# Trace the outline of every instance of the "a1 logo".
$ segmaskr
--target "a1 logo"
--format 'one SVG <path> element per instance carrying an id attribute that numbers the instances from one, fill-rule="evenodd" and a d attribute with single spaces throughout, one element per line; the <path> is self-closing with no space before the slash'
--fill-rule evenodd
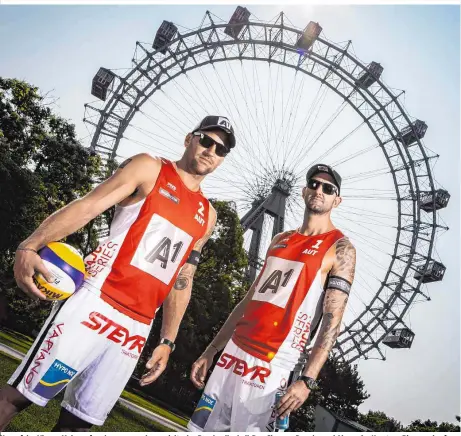
<path id="1" fill-rule="evenodd" d="M 154 213 L 137 247 L 130 264 L 156 278 L 166 284 L 169 284 L 172 279 L 192 242 L 193 237 L 164 218 Z"/>
<path id="2" fill-rule="evenodd" d="M 280 270 L 273 271 L 261 287 L 258 292 L 263 293 L 270 289 L 274 295 L 280 289 L 280 286 L 285 288 L 295 270 L 291 269 L 284 273 Z"/>
<path id="3" fill-rule="evenodd" d="M 181 240 L 172 246 L 172 242 L 170 238 L 164 236 L 161 241 L 156 245 L 146 257 L 146 261 L 153 264 L 156 260 L 160 261 L 160 265 L 164 270 L 167 267 L 169 259 L 171 248 L 173 248 L 173 252 L 171 258 L 171 262 L 175 263 L 178 257 L 180 251 L 184 244 Z"/>

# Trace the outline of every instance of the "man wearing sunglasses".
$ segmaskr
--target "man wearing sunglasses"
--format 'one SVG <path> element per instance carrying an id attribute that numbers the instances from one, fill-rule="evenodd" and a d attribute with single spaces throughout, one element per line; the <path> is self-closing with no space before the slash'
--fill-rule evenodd
<path id="1" fill-rule="evenodd" d="M 340 205 L 341 176 L 329 166 L 319 163 L 308 170 L 302 194 L 305 205 L 304 218 L 300 228 L 276 235 L 270 244 L 262 270 L 245 297 L 236 307 L 213 340 L 192 367 L 191 380 L 196 387 L 205 390 L 187 427 L 192 431 L 275 431 L 277 421 L 282 421 L 305 402 L 311 391 L 317 387 L 316 380 L 337 338 L 354 276 L 356 258 L 354 246 L 331 221 L 331 211 Z M 206 386 L 205 378 L 215 355 L 223 350 Z M 276 394 L 280 398 L 276 405 Z"/>
<path id="2" fill-rule="evenodd" d="M 200 182 L 221 164 L 236 142 L 232 126 L 226 117 L 206 116 L 185 139 L 185 152 L 176 163 L 141 153 L 124 162 L 113 175 L 84 197 L 71 203 L 47 218 L 31 236 L 21 243 L 17 250 L 14 268 L 17 284 L 31 298 L 44 300 L 45 296 L 38 290 L 33 281 L 34 272 L 39 272 L 48 280 L 53 279 L 37 252 L 51 241 L 57 241 L 76 231 L 105 210 L 116 205 L 115 213 L 108 238 L 92 253 L 85 258 L 87 276 L 82 287 L 63 303 L 55 305 L 36 341 L 5 387 L 0 390 L 0 430 L 4 429 L 13 416 L 33 403 L 43 406 L 66 387 L 60 418 L 53 431 L 88 431 L 92 424 L 102 425 L 131 376 L 145 344 L 155 315 L 162 304 L 163 310 L 161 337 L 147 365 L 147 371 L 139 383 L 144 386 L 155 381 L 165 369 L 182 319 L 190 298 L 193 278 L 203 246 L 211 236 L 216 220 L 216 212 L 200 190 Z"/>

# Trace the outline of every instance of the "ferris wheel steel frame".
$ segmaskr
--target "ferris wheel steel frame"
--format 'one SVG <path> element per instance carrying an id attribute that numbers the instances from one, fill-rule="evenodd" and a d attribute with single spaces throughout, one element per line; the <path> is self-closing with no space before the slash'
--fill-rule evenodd
<path id="1" fill-rule="evenodd" d="M 296 43 L 303 30 L 285 25 L 283 12 L 274 23 L 247 21 L 237 39 L 223 34 L 223 28 L 234 25 L 227 23 L 215 23 L 209 11 L 201 27 L 175 38 L 163 48 L 165 56 L 158 50 L 149 50 L 137 41 L 132 70 L 123 77 L 117 77 L 111 94 L 103 110 L 85 104 L 85 121 L 96 128 L 90 150 L 99 154 L 104 163 L 115 158 L 118 146 L 126 129 L 139 109 L 154 93 L 179 76 L 200 67 L 225 61 L 264 61 L 288 67 L 318 80 L 346 101 L 365 122 L 378 142 L 388 164 L 394 182 L 398 210 L 397 234 L 391 261 L 387 272 L 378 290 L 368 305 L 340 334 L 334 350 L 345 361 L 352 362 L 359 358 L 385 358 L 379 344 L 391 330 L 405 325 L 403 318 L 418 295 L 430 300 L 422 289 L 422 277 L 417 280 L 408 275 L 424 265 L 425 271 L 430 261 L 437 230 L 444 227 L 437 224 L 437 212 L 435 206 L 435 186 L 429 163 L 430 158 L 415 131 L 416 141 L 406 146 L 401 131 L 413 124 L 398 98 L 404 93 L 396 95 L 378 78 L 369 87 L 363 88 L 356 85 L 359 76 L 369 71 L 366 66 L 349 52 L 350 41 L 341 46 L 318 37 L 309 52 L 299 52 Z M 433 193 L 434 209 L 428 213 L 420 209 L 421 193 Z"/>

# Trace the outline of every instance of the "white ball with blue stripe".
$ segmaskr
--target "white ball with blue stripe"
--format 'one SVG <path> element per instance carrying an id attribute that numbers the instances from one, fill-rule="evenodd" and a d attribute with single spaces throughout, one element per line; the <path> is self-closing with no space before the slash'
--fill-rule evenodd
<path id="1" fill-rule="evenodd" d="M 43 294 L 45 294 L 48 300 L 63 300 L 71 296 L 82 285 L 85 278 L 85 265 L 82 257 L 76 249 L 68 244 L 57 242 L 51 242 L 37 252 L 52 276 L 52 282 L 48 282 L 40 273 L 34 274 L 34 283 Z"/>

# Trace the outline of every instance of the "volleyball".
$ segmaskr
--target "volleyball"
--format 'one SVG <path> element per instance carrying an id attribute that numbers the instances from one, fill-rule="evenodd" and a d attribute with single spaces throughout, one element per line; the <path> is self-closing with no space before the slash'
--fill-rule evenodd
<path id="1" fill-rule="evenodd" d="M 78 251 L 73 247 L 67 244 L 59 242 L 51 242 L 41 249 L 38 252 L 45 266 L 52 275 L 52 282 L 48 282 L 39 272 L 34 275 L 34 283 L 42 293 L 46 296 L 48 300 L 63 300 L 69 298 L 82 284 L 85 277 L 85 265 L 82 257 Z"/>

